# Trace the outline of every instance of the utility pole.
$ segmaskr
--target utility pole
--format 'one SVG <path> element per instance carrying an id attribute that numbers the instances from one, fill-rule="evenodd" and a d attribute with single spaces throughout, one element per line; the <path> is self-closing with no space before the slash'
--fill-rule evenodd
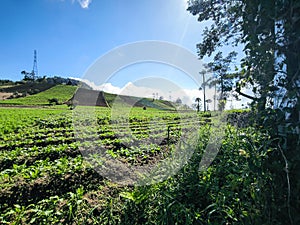
<path id="1" fill-rule="evenodd" d="M 216 83 L 214 86 L 214 111 L 216 111 L 216 104 L 217 96 Z"/>
<path id="2" fill-rule="evenodd" d="M 203 95 L 204 101 L 203 100 L 204 104 L 204 112 L 206 112 L 206 92 L 205 94 L 206 90 L 205 88 L 206 84 L 205 77 L 206 72 L 207 71 L 203 70 L 202 71 L 198 73 L 202 74 L 203 84 L 202 83 L 203 89 L 202 87 L 203 91 Z M 201 87 L 198 89 L 201 90 Z"/>

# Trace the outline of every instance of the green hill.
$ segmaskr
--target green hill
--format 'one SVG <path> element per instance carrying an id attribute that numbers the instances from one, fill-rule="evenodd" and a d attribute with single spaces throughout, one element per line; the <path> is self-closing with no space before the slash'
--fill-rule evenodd
<path id="1" fill-rule="evenodd" d="M 48 98 L 49 99 L 57 98 L 56 99 L 60 102 L 58 103 L 62 103 L 70 99 L 74 94 L 77 88 L 77 86 L 65 85 L 57 85 L 53 87 L 37 94 L 32 95 L 24 97 L 12 99 L 9 99 L 1 101 L 0 100 L 0 104 L 11 105 L 45 105 L 49 104 Z"/>
<path id="2" fill-rule="evenodd" d="M 22 93 L 26 92 L 30 94 L 32 92 L 38 93 L 46 90 L 56 85 L 55 84 L 36 82 L 28 82 L 26 83 L 15 84 L 4 86 L 0 86 L 1 92 L 6 92 L 13 93 L 15 92 Z"/>
<path id="3" fill-rule="evenodd" d="M 119 106 L 124 106 L 147 107 L 154 108 L 162 110 L 174 110 L 175 108 L 173 104 L 168 101 L 162 100 L 154 100 L 150 98 L 140 98 L 140 97 L 117 95 L 108 93 L 104 93 L 104 96 L 109 106 L 112 107 L 115 103 Z"/>
<path id="4" fill-rule="evenodd" d="M 0 101 L 0 105 L 25 105 L 23 106 L 32 105 L 40 106 L 45 105 L 49 105 L 49 99 L 57 99 L 59 103 L 63 103 L 69 100 L 76 100 L 77 105 L 89 106 L 93 106 L 95 105 L 105 107 L 112 107 L 114 103 L 119 106 L 130 107 L 142 107 L 153 108 L 163 110 L 174 110 L 174 105 L 168 101 L 162 100 L 154 100 L 150 98 L 142 98 L 131 96 L 126 96 L 118 95 L 107 93 L 100 91 L 91 90 L 84 88 L 79 88 L 76 86 L 61 84 L 48 89 L 39 93 L 23 97 L 8 99 Z M 13 86 L 14 90 L 19 90 L 17 86 Z M 78 95 L 75 95 L 75 99 L 74 99 L 74 95 L 76 92 L 76 90 Z"/>

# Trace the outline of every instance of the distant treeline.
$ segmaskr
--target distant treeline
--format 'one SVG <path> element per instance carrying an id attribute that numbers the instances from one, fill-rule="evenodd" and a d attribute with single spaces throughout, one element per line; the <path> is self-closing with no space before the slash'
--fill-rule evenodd
<path id="1" fill-rule="evenodd" d="M 69 78 L 64 78 L 57 76 L 52 77 L 48 77 L 44 76 L 45 77 L 40 77 L 33 81 L 31 80 L 24 80 L 24 79 L 20 81 L 13 81 L 6 79 L 0 79 L 0 85 L 13 85 L 29 83 L 40 83 L 57 84 L 77 85 L 81 82 L 78 80 L 73 79 Z"/>

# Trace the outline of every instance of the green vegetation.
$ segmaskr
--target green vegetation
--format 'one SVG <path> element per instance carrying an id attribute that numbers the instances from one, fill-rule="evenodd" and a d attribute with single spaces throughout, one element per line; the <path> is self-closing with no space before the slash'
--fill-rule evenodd
<path id="1" fill-rule="evenodd" d="M 105 94 L 109 106 L 116 102 L 116 107 L 95 107 L 78 105 L 72 111 L 62 107 L 53 107 L 30 109 L 0 108 L 0 224 L 207 224 L 211 225 L 228 224 L 275 224 L 300 224 L 300 201 L 299 112 L 300 108 L 299 91 L 299 40 L 300 6 L 297 1 L 236 1 L 226 0 L 220 1 L 190 0 L 188 10 L 202 22 L 210 19 L 213 25 L 205 30 L 202 42 L 197 45 L 199 58 L 215 54 L 215 61 L 208 65 L 216 77 L 208 82 L 221 90 L 220 110 L 224 105 L 229 90 L 234 87 L 237 94 L 253 100 L 251 111 L 240 110 L 226 111 L 220 119 L 215 112 L 200 113 L 200 98 L 196 99 L 198 112 L 176 111 L 170 102 L 124 96 L 119 96 L 122 100 L 111 94 Z M 76 90 L 74 86 L 59 85 L 41 93 L 23 98 L 1 101 L 0 104 L 45 105 L 50 102 L 61 103 L 71 98 Z M 229 68 L 236 54 L 232 52 L 227 57 L 217 52 L 219 47 L 230 44 L 244 44 L 245 57 L 234 73 L 230 73 Z M 245 87 L 252 89 L 253 96 L 242 92 Z M 143 173 L 148 167 L 152 169 L 150 174 Z M 9 81 L 3 81 L 3 85 L 11 85 Z M 140 186 L 132 185 L 138 179 Z M 275 101 L 279 102 L 274 109 Z"/>
<path id="2" fill-rule="evenodd" d="M 131 96 L 124 96 L 113 94 L 94 91 L 83 88 L 77 89 L 80 86 L 60 84 L 55 85 L 55 84 L 44 82 L 26 82 L 22 81 L 20 85 L 16 83 L 8 87 L 8 81 L 5 81 L 6 86 L 2 86 L 1 91 L 13 93 L 12 98 L 0 101 L 0 105 L 6 105 L 33 106 L 58 105 L 66 103 L 68 105 L 72 108 L 74 108 L 78 105 L 87 105 L 94 106 L 92 105 L 114 107 L 112 106 L 128 107 L 130 106 L 141 107 L 145 109 L 150 108 L 165 110 L 174 110 L 176 105 L 164 100 L 155 100 L 148 98 L 142 98 Z M 82 91 L 77 95 L 75 100 L 72 99 L 77 90 Z M 92 102 L 95 97 L 98 102 Z M 53 78 L 55 83 L 59 82 Z M 103 95 L 103 99 L 98 97 Z M 62 78 L 56 78 L 58 79 L 67 80 Z"/>
<path id="3" fill-rule="evenodd" d="M 0 79 L 0 88 L 6 87 L 10 87 L 10 86 L 14 85 L 14 82 L 10 80 L 6 80 L 8 79 L 4 80 Z"/>
<path id="4" fill-rule="evenodd" d="M 120 96 L 113 94 L 108 93 L 104 93 L 104 96 L 107 103 L 110 107 L 114 107 L 114 104 L 118 105 L 122 107 L 128 107 L 132 106 L 139 107 L 147 107 L 164 110 L 174 110 L 176 105 L 174 102 L 173 104 L 168 101 L 162 100 L 155 100 L 148 98 L 142 98 L 131 96 Z"/>
<path id="5" fill-rule="evenodd" d="M 7 92 L 16 93 L 16 92 L 20 94 L 25 93 L 29 93 L 36 92 L 36 93 L 44 91 L 54 86 L 54 84 L 45 83 L 41 83 L 27 82 L 28 83 L 22 82 L 18 82 L 14 83 L 7 83 L 6 85 L 4 84 L 0 86 L 2 92 Z"/>
<path id="6" fill-rule="evenodd" d="M 300 210 L 300 204 L 299 197 L 300 193 L 299 172 L 300 159 L 299 155 L 300 143 L 300 56 L 300 43 L 299 39 L 300 33 L 300 6 L 299 1 L 289 0 L 273 0 L 269 1 L 251 0 L 232 1 L 228 0 L 217 1 L 203 0 L 191 0 L 187 10 L 192 14 L 198 17 L 198 21 L 203 23 L 209 20 L 212 24 L 204 29 L 203 38 L 197 45 L 197 52 L 200 59 L 207 57 L 214 57 L 212 62 L 208 64 L 213 73 L 212 84 L 221 91 L 219 106 L 223 106 L 226 100 L 223 95 L 229 90 L 235 90 L 232 94 L 236 97 L 245 97 L 251 101 L 251 117 L 238 113 L 230 114 L 228 119 L 238 127 L 252 127 L 258 130 L 262 130 L 270 136 L 270 141 L 267 145 L 271 150 L 265 164 L 261 164 L 257 167 L 265 173 L 268 169 L 271 173 L 271 182 L 264 187 L 262 192 L 270 191 L 264 195 L 265 202 L 261 202 L 261 208 L 265 210 L 258 218 L 264 218 L 263 222 L 253 219 L 245 224 L 300 224 L 299 214 Z M 231 52 L 226 56 L 222 56 L 223 48 L 228 46 L 237 52 L 243 47 L 242 59 L 236 58 L 240 61 L 235 61 L 236 52 Z M 230 70 L 229 64 L 236 64 L 235 68 Z M 245 118 L 248 123 L 242 123 Z M 260 142 L 262 148 L 266 145 Z M 249 158 L 254 157 L 250 154 Z"/>
<path id="7" fill-rule="evenodd" d="M 216 158 L 207 170 L 199 171 L 199 165 L 210 137 L 220 128 L 212 126 L 208 119 L 217 122 L 214 113 L 195 114 L 190 112 L 162 111 L 154 109 L 144 110 L 138 107 L 130 110 L 127 116 L 122 110 L 111 115 L 111 108 L 99 107 L 94 111 L 92 107 L 78 106 L 75 110 L 43 108 L 37 109 L 0 108 L 0 122 L 1 126 L 0 141 L 0 224 L 177 224 L 278 224 L 275 219 L 276 203 L 272 196 L 278 195 L 273 188 L 277 185 L 272 178 L 273 173 L 283 169 L 283 161 L 274 162 L 270 165 L 268 159 L 281 152 L 276 146 L 279 140 L 272 138 L 268 132 L 251 127 L 238 129 L 230 125 L 226 126 L 222 145 Z M 106 177 L 101 173 L 97 173 L 93 166 L 110 166 L 115 173 L 113 159 L 124 165 L 141 166 L 154 165 L 170 157 L 177 151 L 175 147 L 180 138 L 191 143 L 190 131 L 197 127 L 199 136 L 193 153 L 179 171 L 165 180 L 151 185 L 136 187 L 125 184 L 116 184 L 110 180 L 117 177 Z M 110 158 L 104 158 L 95 151 L 95 147 L 105 150 Z M 183 145 L 178 156 L 185 156 L 188 149 Z M 236 111 L 231 114 L 241 114 L 245 111 Z M 286 189 L 282 194 L 289 194 Z"/>
<path id="8" fill-rule="evenodd" d="M 23 98 L 9 99 L 2 101 L 0 101 L 0 104 L 9 105 L 48 105 L 49 103 L 49 99 L 57 99 L 60 104 L 70 99 L 74 94 L 77 88 L 77 86 L 63 85 L 57 85 L 43 92 L 41 92 L 37 94 L 24 97 Z"/>

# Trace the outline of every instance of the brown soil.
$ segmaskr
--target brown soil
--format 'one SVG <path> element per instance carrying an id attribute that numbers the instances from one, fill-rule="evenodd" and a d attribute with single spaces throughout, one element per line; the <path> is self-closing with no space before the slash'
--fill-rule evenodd
<path id="1" fill-rule="evenodd" d="M 0 100 L 4 100 L 11 96 L 12 94 L 13 96 L 13 93 L 7 92 L 0 92 Z"/>

